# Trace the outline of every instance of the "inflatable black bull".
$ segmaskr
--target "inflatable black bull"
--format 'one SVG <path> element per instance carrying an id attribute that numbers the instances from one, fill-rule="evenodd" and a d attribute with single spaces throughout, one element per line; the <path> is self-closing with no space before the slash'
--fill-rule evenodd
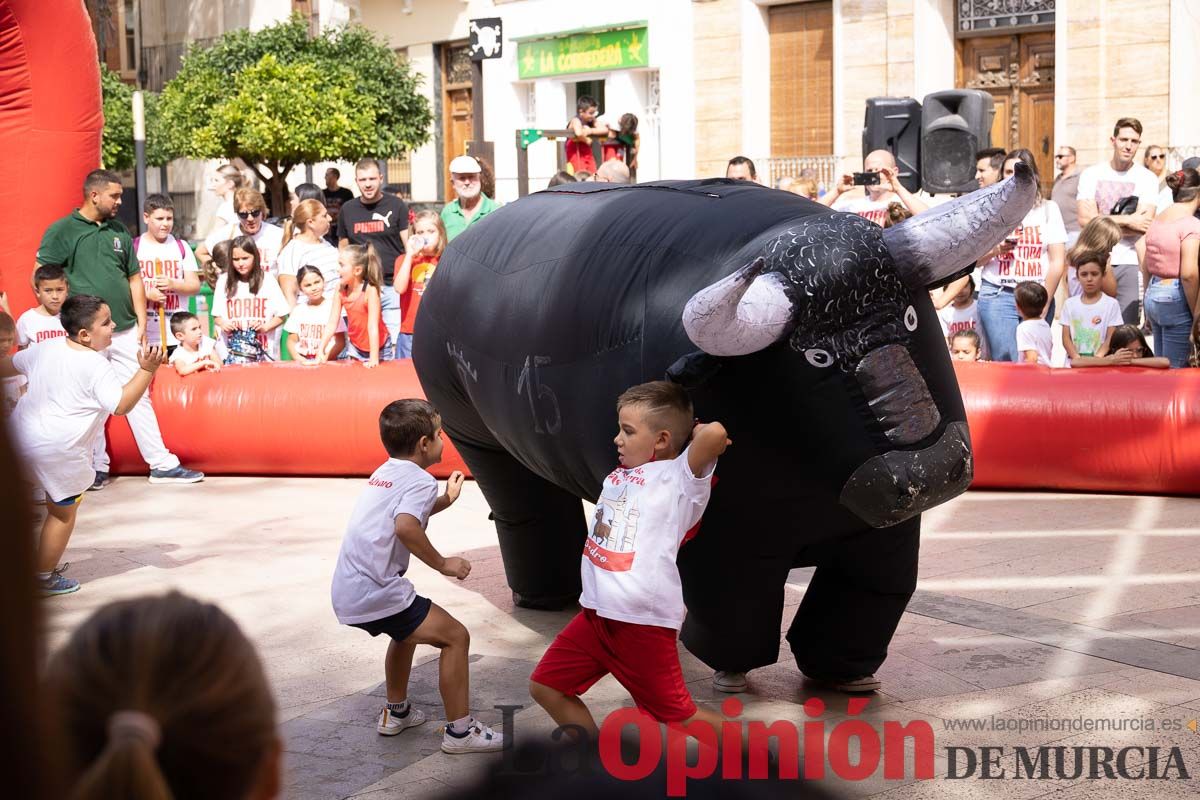
<path id="1" fill-rule="evenodd" d="M 845 677 L 873 673 L 915 586 L 920 513 L 965 491 L 973 474 L 963 405 L 927 289 L 960 273 L 1019 223 L 1035 199 L 1032 175 L 1018 163 L 1016 177 L 885 230 L 859 217 L 750 183 L 710 180 L 621 186 L 585 182 L 537 193 L 488 216 L 450 244 L 422 301 L 413 352 L 420 381 L 492 508 L 507 578 L 518 606 L 560 608 L 579 597 L 581 554 L 587 530 L 580 499 L 598 498 L 603 478 L 617 465 L 615 398 L 629 386 L 668 375 L 690 387 L 699 419 L 723 421 L 734 443 L 719 462 L 717 481 L 698 536 L 682 548 L 679 559 L 688 613 L 682 636 L 688 648 L 715 669 L 742 671 L 777 661 L 787 573 L 796 566 L 818 565 L 788 636 L 799 665 L 808 674 Z"/>

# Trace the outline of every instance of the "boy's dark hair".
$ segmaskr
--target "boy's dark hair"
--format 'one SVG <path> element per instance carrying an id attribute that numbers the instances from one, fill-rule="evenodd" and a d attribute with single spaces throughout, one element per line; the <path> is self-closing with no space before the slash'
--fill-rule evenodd
<path id="1" fill-rule="evenodd" d="M 558 171 L 550 180 L 547 185 L 547 188 L 551 188 L 560 185 L 577 182 L 576 177 L 570 173 L 565 171 Z"/>
<path id="2" fill-rule="evenodd" d="M 964 338 L 971 342 L 977 352 L 981 350 L 981 336 L 972 328 L 953 332 L 947 339 L 951 347 L 956 339 Z"/>
<path id="3" fill-rule="evenodd" d="M 1018 284 L 1014 292 L 1014 297 L 1019 311 L 1026 317 L 1035 318 L 1040 316 L 1048 298 L 1047 292 L 1042 284 L 1032 281 L 1025 281 Z"/>
<path id="4" fill-rule="evenodd" d="M 577 112 L 585 110 L 591 107 L 598 107 L 596 99 L 589 95 L 583 95 L 578 97 L 576 105 L 577 109 Z"/>
<path id="5" fill-rule="evenodd" d="M 161 193 L 155 193 L 146 197 L 143 208 L 144 213 L 151 214 L 158 210 L 167 210 L 174 211 L 173 201 L 169 195 Z"/>
<path id="6" fill-rule="evenodd" d="M 1114 124 L 1113 135 L 1114 137 L 1118 136 L 1121 128 L 1131 128 L 1135 130 L 1139 136 L 1143 133 L 1143 127 L 1138 119 L 1130 117 L 1122 117 Z"/>
<path id="7" fill-rule="evenodd" d="M 34 275 L 34 285 L 37 289 L 42 282 L 60 280 L 67 281 L 67 276 L 64 268 L 60 265 L 39 265 L 36 269 Z"/>
<path id="8" fill-rule="evenodd" d="M 80 330 L 90 328 L 97 315 L 106 304 L 102 298 L 92 295 L 74 295 L 65 301 L 60 312 L 60 321 L 69 338 L 76 341 Z"/>
<path id="9" fill-rule="evenodd" d="M 1078 269 L 1087 264 L 1092 263 L 1096 263 L 1102 276 L 1106 273 L 1108 259 L 1111 251 L 1079 250 L 1072 248 L 1068 259 L 1069 265 Z"/>
<path id="10" fill-rule="evenodd" d="M 991 167 L 996 170 L 1001 170 L 1006 159 L 1007 154 L 1004 148 L 997 148 L 993 147 L 978 151 L 975 155 L 975 160 L 978 161 L 984 159 L 988 159 Z"/>
<path id="11" fill-rule="evenodd" d="M 757 178 L 757 173 L 754 163 L 750 158 L 743 156 L 735 156 L 728 161 L 727 166 L 727 170 L 728 172 L 728 167 L 738 165 L 746 165 L 752 178 Z"/>
<path id="12" fill-rule="evenodd" d="M 689 438 L 693 427 L 694 417 L 693 405 L 685 389 L 678 384 L 668 381 L 653 381 L 631 387 L 621 394 L 617 401 L 618 414 L 625 406 L 637 405 L 646 406 L 645 421 L 656 430 L 666 430 L 671 433 L 672 443 L 680 452 Z"/>
<path id="13" fill-rule="evenodd" d="M 392 402 L 384 408 L 379 417 L 380 438 L 389 457 L 403 458 L 413 454 L 423 436 L 432 438 L 440 424 L 440 415 L 430 403 L 421 399 L 400 399 Z"/>
<path id="14" fill-rule="evenodd" d="M 170 318 L 170 326 L 172 334 L 177 335 L 182 333 L 185 325 L 191 320 L 198 319 L 197 315 L 187 311 L 179 311 L 172 314 Z"/>

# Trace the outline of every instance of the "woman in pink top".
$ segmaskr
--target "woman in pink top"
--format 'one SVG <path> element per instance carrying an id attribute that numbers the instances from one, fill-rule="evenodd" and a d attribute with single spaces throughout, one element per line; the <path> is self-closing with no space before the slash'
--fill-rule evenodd
<path id="1" fill-rule="evenodd" d="M 1144 300 L 1146 313 L 1153 330 L 1155 355 L 1168 357 L 1172 368 L 1187 367 L 1190 349 L 1189 338 L 1197 308 L 1198 290 L 1200 286 L 1200 221 L 1195 215 L 1200 205 L 1200 174 L 1194 169 L 1184 169 L 1169 175 L 1166 182 L 1173 195 L 1174 203 L 1155 219 L 1137 245 L 1146 291 Z"/>

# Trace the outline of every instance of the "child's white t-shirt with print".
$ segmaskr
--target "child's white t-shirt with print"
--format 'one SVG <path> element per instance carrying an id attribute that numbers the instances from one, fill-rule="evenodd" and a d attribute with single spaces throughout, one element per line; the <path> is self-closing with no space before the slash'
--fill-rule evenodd
<path id="1" fill-rule="evenodd" d="M 1050 325 L 1043 319 L 1025 320 L 1018 324 L 1016 331 L 1016 342 L 1020 361 L 1024 362 L 1024 352 L 1030 350 L 1037 352 L 1037 364 L 1044 366 L 1051 366 L 1052 352 L 1052 339 Z"/>
<path id="2" fill-rule="evenodd" d="M 182 282 L 189 273 L 197 273 L 199 268 L 193 252 L 188 245 L 169 234 L 164 242 L 159 242 L 148 234 L 137 237 L 137 256 L 144 288 L 148 291 L 154 286 L 154 279 L 160 275 Z M 168 345 L 171 341 L 170 316 L 176 312 L 188 310 L 188 297 L 173 290 L 163 292 L 165 298 L 162 303 L 146 302 L 146 337 L 148 346 L 157 346 L 161 344 L 159 324 L 159 309 L 165 310 Z"/>
<path id="3" fill-rule="evenodd" d="M 297 334 L 298 339 L 295 353 L 310 359 L 317 357 L 321 341 L 329 322 L 331 303 L 325 300 L 318 306 L 306 305 L 295 305 L 284 326 L 285 332 Z M 334 333 L 344 333 L 346 329 L 345 318 L 340 316 Z"/>
<path id="4" fill-rule="evenodd" d="M 62 325 L 58 315 L 41 314 L 37 308 L 31 308 L 22 313 L 16 324 L 18 346 L 23 348 L 66 336 L 66 332 Z"/>
<path id="5" fill-rule="evenodd" d="M 415 590 L 410 580 L 405 577 L 411 553 L 401 542 L 395 531 L 395 520 L 401 514 L 409 514 L 425 529 L 438 496 L 438 484 L 433 476 L 412 461 L 390 458 L 373 473 L 355 504 L 343 539 L 332 579 L 331 598 L 336 617 L 342 624 L 360 624 L 386 618 L 406 610 L 415 599 Z"/>
<path id="6" fill-rule="evenodd" d="M 1063 325 L 1068 326 L 1076 349 L 1080 356 L 1094 356 L 1103 344 L 1109 327 L 1115 327 L 1124 324 L 1118 301 L 1106 294 L 1101 294 L 1098 302 L 1091 304 L 1083 303 L 1083 296 L 1069 297 L 1065 305 L 1061 321 Z"/>
<path id="7" fill-rule="evenodd" d="M 1049 267 L 1049 245 L 1066 243 L 1067 235 L 1060 210 L 1054 201 L 1044 201 L 1030 210 L 1013 233 L 1019 240 L 1010 252 L 999 254 L 982 265 L 980 272 L 982 281 L 998 286 L 1012 288 L 1025 281 L 1044 283 Z"/>
<path id="8" fill-rule="evenodd" d="M 844 200 L 840 199 L 833 204 L 833 210 L 856 214 L 863 217 L 876 224 L 882 226 L 887 217 L 888 206 L 893 202 L 898 202 L 897 198 L 877 201 L 871 199 L 869 195 Z"/>
<path id="9" fill-rule="evenodd" d="M 286 317 L 289 312 L 289 307 L 275 277 L 266 273 L 257 294 L 251 293 L 249 281 L 238 281 L 236 295 L 232 298 L 226 298 L 226 274 L 218 277 L 214 291 L 212 317 L 225 318 L 247 330 L 255 322 L 266 323 L 273 317 Z M 280 331 L 279 327 L 265 333 L 258 332 L 258 340 L 272 359 L 278 359 Z M 221 337 L 223 345 L 228 346 L 228 334 L 222 331 Z"/>
<path id="10" fill-rule="evenodd" d="M 227 354 L 227 350 L 221 342 L 208 336 L 203 336 L 197 351 L 190 351 L 181 345 L 175 348 L 169 360 L 171 364 L 178 368 L 191 365 L 213 353 L 217 355 L 218 360 L 223 362 Z"/>
<path id="11" fill-rule="evenodd" d="M 944 337 L 949 345 L 949 337 L 953 334 L 968 330 L 973 330 L 980 335 L 981 348 L 980 357 L 984 360 L 988 360 L 986 341 L 983 337 L 978 305 L 973 299 L 967 307 L 959 308 L 952 303 L 937 311 Z"/>
<path id="12" fill-rule="evenodd" d="M 650 462 L 632 469 L 618 468 L 605 478 L 581 562 L 582 593 L 579 605 L 592 609 L 601 617 L 629 623 L 680 629 L 686 613 L 676 557 L 687 531 L 698 523 L 709 500 L 715 460 L 704 477 L 696 478 L 688 465 L 688 448 L 675 459 Z"/>
<path id="13" fill-rule="evenodd" d="M 98 352 L 69 347 L 67 338 L 62 337 L 19 352 L 12 359 L 14 367 L 30 381 L 28 391 L 15 408 L 11 424 L 28 476 L 55 502 L 85 492 L 95 479 L 92 463 L 93 444 L 107 417 L 116 412 L 124 389 L 108 359 Z"/>

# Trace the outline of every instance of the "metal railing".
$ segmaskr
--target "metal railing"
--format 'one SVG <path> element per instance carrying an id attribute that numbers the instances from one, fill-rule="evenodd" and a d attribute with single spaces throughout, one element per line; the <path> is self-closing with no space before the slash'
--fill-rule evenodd
<path id="1" fill-rule="evenodd" d="M 182 59 L 190 45 L 194 45 L 201 49 L 214 43 L 216 38 L 206 38 L 192 41 L 143 47 L 141 53 L 141 68 L 143 88 L 150 91 L 161 92 L 166 83 L 172 79 L 180 71 Z"/>
<path id="2" fill-rule="evenodd" d="M 817 155 L 815 156 L 776 156 L 754 159 L 759 181 L 763 184 L 774 187 L 778 179 L 784 177 L 799 178 L 805 170 L 811 170 L 814 179 L 822 189 L 827 189 L 835 184 L 840 177 L 838 167 L 841 157 L 834 155 Z"/>
<path id="3" fill-rule="evenodd" d="M 1167 164 L 1169 169 L 1173 171 L 1180 169 L 1184 160 L 1191 157 L 1200 157 L 1200 144 L 1196 145 L 1190 145 L 1176 146 L 1167 148 Z"/>

